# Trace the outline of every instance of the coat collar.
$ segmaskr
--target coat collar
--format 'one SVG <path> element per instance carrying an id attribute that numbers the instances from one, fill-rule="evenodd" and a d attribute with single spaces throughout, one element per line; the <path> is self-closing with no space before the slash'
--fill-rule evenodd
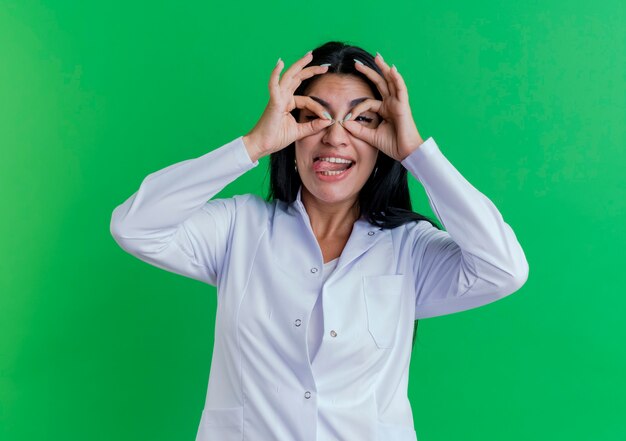
<path id="1" fill-rule="evenodd" d="M 372 224 L 363 216 L 354 223 L 352 231 L 337 264 L 334 273 L 338 272 L 341 268 L 346 266 L 359 257 L 379 241 L 384 240 L 391 241 L 391 237 L 390 230 L 381 228 Z M 302 185 L 300 185 L 296 198 L 288 207 L 289 214 L 301 217 L 317 247 L 320 257 L 321 253 L 310 222 L 310 219 L 301 199 Z"/>

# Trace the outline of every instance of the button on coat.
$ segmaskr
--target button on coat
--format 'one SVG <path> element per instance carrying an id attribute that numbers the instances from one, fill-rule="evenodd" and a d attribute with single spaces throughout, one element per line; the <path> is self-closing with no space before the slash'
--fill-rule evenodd
<path id="1" fill-rule="evenodd" d="M 464 179 L 441 152 L 431 137 L 401 163 L 424 187 L 433 210 L 447 231 L 439 230 L 426 221 L 410 222 L 392 229 L 378 229 L 363 218 L 356 221 L 335 269 L 325 281 L 322 277 L 323 257 L 299 193 L 292 204 L 276 200 L 268 202 L 251 193 L 217 200 L 212 198 L 227 185 L 259 163 L 251 161 L 241 137 L 197 158 L 182 161 L 148 175 L 134 194 L 112 212 L 111 233 L 121 248 L 150 265 L 218 287 L 214 351 L 205 404 L 200 417 L 196 441 L 286 440 L 295 441 L 359 440 L 410 441 L 417 440 L 407 389 L 414 320 L 458 312 L 488 304 L 518 290 L 528 278 L 528 264 L 515 235 L 492 202 Z M 324 333 L 315 357 L 311 361 L 307 346 L 307 331 L 311 313 L 319 295 L 322 299 Z"/>

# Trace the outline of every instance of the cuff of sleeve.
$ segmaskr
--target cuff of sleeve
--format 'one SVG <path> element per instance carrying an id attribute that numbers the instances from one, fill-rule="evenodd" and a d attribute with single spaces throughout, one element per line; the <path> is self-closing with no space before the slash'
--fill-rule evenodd
<path id="1" fill-rule="evenodd" d="M 233 153 L 236 159 L 239 166 L 245 169 L 249 169 L 255 167 L 259 164 L 258 160 L 253 162 L 243 141 L 243 135 L 238 137 L 229 143 L 233 145 Z"/>
<path id="2" fill-rule="evenodd" d="M 427 161 L 429 157 L 441 154 L 440 150 L 437 145 L 432 136 L 426 140 L 415 150 L 404 159 L 400 162 L 406 169 L 410 170 L 419 170 L 421 163 Z"/>

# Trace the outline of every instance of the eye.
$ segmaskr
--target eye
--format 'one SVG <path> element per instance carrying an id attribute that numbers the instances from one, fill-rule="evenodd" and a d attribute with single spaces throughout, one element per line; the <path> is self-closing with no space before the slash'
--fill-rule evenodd
<path id="1" fill-rule="evenodd" d="M 372 122 L 373 120 L 373 118 L 371 118 L 360 115 L 361 116 L 356 117 L 355 121 L 356 120 L 359 121 L 359 120 L 368 124 Z M 305 115 L 304 117 L 305 119 L 310 121 L 311 120 L 316 119 L 319 117 L 316 115 Z"/>

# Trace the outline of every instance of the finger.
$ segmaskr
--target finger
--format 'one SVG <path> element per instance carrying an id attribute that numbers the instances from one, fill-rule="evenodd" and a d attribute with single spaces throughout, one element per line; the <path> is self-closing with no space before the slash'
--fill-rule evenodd
<path id="1" fill-rule="evenodd" d="M 375 141 L 376 129 L 369 128 L 365 127 L 357 122 L 348 120 L 342 123 L 343 127 L 347 129 L 352 135 L 364 141 L 373 146 L 375 146 Z"/>
<path id="2" fill-rule="evenodd" d="M 280 73 L 284 66 L 283 60 L 279 58 L 277 63 L 272 71 L 268 85 L 269 90 L 271 95 L 277 93 L 279 88 L 279 83 Z"/>
<path id="3" fill-rule="evenodd" d="M 396 97 L 397 93 L 394 80 L 391 74 L 391 69 L 389 65 L 385 61 L 380 53 L 377 53 L 375 60 L 376 63 L 383 73 L 383 74 L 389 85 L 390 90 L 390 94 Z"/>
<path id="4" fill-rule="evenodd" d="M 303 137 L 308 136 L 317 132 L 324 128 L 329 126 L 335 123 L 335 120 L 329 119 L 324 115 L 325 109 L 320 104 L 309 97 L 296 95 L 294 98 L 295 107 L 303 110 L 306 109 L 313 113 L 317 118 L 310 120 L 306 117 L 304 122 L 298 123 L 299 139 Z"/>
<path id="5" fill-rule="evenodd" d="M 308 96 L 294 95 L 293 106 L 289 111 L 293 110 L 293 108 L 306 109 L 310 111 L 316 115 L 321 119 L 329 119 L 323 114 L 327 111 L 320 103 L 314 100 Z M 332 119 L 329 120 L 332 121 Z"/>
<path id="6" fill-rule="evenodd" d="M 298 87 L 299 87 L 303 80 L 307 79 L 315 75 L 326 73 L 328 69 L 328 66 L 310 66 L 295 74 L 289 83 L 288 90 L 292 95 Z"/>
<path id="7" fill-rule="evenodd" d="M 281 85 L 289 83 L 294 75 L 305 67 L 312 59 L 312 54 L 310 50 L 305 56 L 301 58 L 289 67 L 284 73 L 280 82 Z"/>
<path id="8" fill-rule="evenodd" d="M 299 132 L 298 139 L 314 134 L 325 128 L 330 126 L 336 122 L 325 118 L 318 118 L 307 122 L 298 123 L 297 127 Z"/>
<path id="9" fill-rule="evenodd" d="M 400 102 L 408 102 L 409 99 L 407 87 L 403 78 L 395 66 L 391 70 L 391 74 L 393 78 L 396 89 L 396 96 Z"/>
<path id="10" fill-rule="evenodd" d="M 377 71 L 363 64 L 355 63 L 355 68 L 360 72 L 366 75 L 377 87 L 379 91 L 383 97 L 389 96 L 390 92 L 386 79 L 380 75 Z"/>
<path id="11" fill-rule="evenodd" d="M 378 114 L 382 106 L 382 102 L 383 101 L 369 98 L 361 102 L 354 107 L 351 111 L 351 117 L 346 121 L 354 121 L 357 117 L 361 116 L 364 112 L 371 111 Z M 339 121 L 342 123 L 345 121 Z"/>

